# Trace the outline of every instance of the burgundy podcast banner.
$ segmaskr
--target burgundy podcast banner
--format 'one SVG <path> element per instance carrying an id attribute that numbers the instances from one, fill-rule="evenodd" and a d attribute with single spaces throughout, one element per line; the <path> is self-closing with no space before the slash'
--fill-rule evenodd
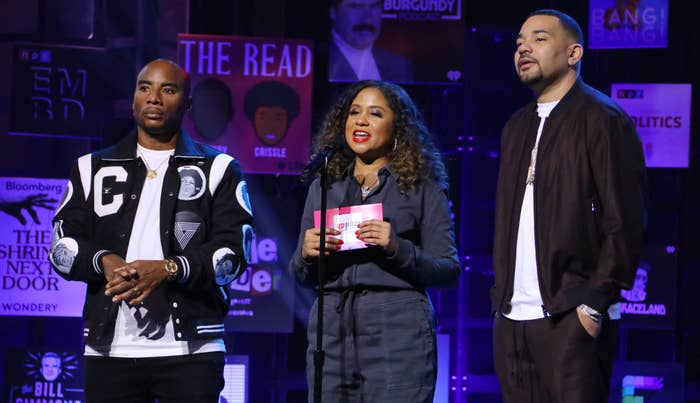
<path id="1" fill-rule="evenodd" d="M 463 80 L 465 27 L 461 0 L 410 1 L 400 0 L 354 0 L 330 6 L 330 23 L 328 57 L 328 82 L 353 82 L 365 79 L 378 79 L 403 84 L 446 85 L 461 85 Z"/>
<path id="2" fill-rule="evenodd" d="M 65 190 L 68 181 L 64 179 L 24 178 L 1 177 L 0 182 L 0 273 L 2 290 L 0 294 L 0 316 L 44 316 L 81 317 L 83 308 L 86 284 L 78 281 L 69 282 L 61 278 L 51 269 L 48 258 L 52 237 L 51 221 Z M 68 250 L 61 255 L 55 257 L 71 263 L 74 256 Z"/>
<path id="3" fill-rule="evenodd" d="M 192 106 L 183 123 L 184 129 L 194 138 L 237 158 L 246 173 L 281 174 L 299 174 L 308 160 L 311 142 L 311 106 L 313 71 L 313 42 L 306 40 L 229 36 L 178 34 L 178 61 L 191 76 L 192 84 Z"/>

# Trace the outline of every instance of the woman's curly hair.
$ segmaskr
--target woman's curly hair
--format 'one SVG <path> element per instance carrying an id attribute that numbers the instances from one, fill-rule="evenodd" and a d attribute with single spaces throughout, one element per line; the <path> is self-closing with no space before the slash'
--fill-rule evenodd
<path id="1" fill-rule="evenodd" d="M 408 94 L 400 86 L 384 81 L 365 80 L 357 82 L 345 90 L 327 115 L 314 144 L 314 154 L 334 145 L 337 149 L 335 156 L 328 163 L 327 171 L 330 183 L 341 179 L 345 170 L 354 160 L 355 156 L 345 140 L 345 126 L 352 102 L 360 91 L 366 88 L 377 88 L 384 96 L 394 114 L 393 133 L 397 145 L 395 149 L 388 154 L 388 160 L 393 170 L 398 176 L 398 185 L 402 191 L 415 189 L 416 185 L 426 180 L 432 180 L 442 188 L 447 188 L 448 183 L 446 170 L 439 151 L 433 142 L 431 134 L 428 130 L 418 109 Z"/>

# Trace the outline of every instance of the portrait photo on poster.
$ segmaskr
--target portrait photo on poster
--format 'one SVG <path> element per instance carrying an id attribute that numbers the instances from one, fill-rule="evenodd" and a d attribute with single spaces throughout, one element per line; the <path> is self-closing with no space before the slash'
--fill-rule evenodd
<path id="1" fill-rule="evenodd" d="M 457 85 L 461 83 L 464 60 L 464 29 L 461 0 L 435 2 L 422 6 L 416 2 L 361 0 L 332 0 L 329 7 L 330 28 L 328 44 L 328 78 L 330 82 L 351 82 L 368 79 L 381 80 L 404 84 L 438 84 Z M 442 38 L 438 42 L 433 38 Z"/>

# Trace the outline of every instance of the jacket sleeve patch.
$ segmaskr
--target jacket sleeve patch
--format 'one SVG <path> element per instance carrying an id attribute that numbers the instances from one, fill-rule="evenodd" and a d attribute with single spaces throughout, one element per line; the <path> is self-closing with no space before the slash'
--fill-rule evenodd
<path id="1" fill-rule="evenodd" d="M 176 214 L 174 226 L 174 235 L 178 242 L 180 249 L 184 251 L 187 246 L 194 237 L 196 244 L 203 242 L 204 232 L 203 221 L 196 213 L 189 211 L 181 211 Z"/>
<path id="2" fill-rule="evenodd" d="M 215 277 L 217 285 L 224 285 L 228 284 L 236 278 L 240 271 L 240 262 L 233 251 L 228 248 L 220 248 L 214 252 L 212 260 L 215 274 Z"/>
<path id="3" fill-rule="evenodd" d="M 78 243 L 73 238 L 65 237 L 55 241 L 51 247 L 50 260 L 53 266 L 59 271 L 66 274 L 70 273 L 73 264 L 78 252 Z"/>
<path id="4" fill-rule="evenodd" d="M 242 244 L 244 256 L 246 262 L 251 262 L 251 257 L 252 241 L 254 237 L 254 232 L 252 226 L 247 224 L 242 225 Z"/>
<path id="5" fill-rule="evenodd" d="M 206 188 L 206 178 L 201 168 L 193 165 L 186 165 L 178 168 L 178 171 L 180 179 L 180 187 L 178 197 L 179 200 L 193 200 L 202 196 Z"/>
<path id="6" fill-rule="evenodd" d="M 252 208 L 247 190 L 247 184 L 244 180 L 239 182 L 236 188 L 235 194 L 238 202 L 241 207 L 249 214 L 253 216 Z"/>
<path id="7" fill-rule="evenodd" d="M 69 180 L 66 186 L 65 192 L 64 193 L 63 198 L 59 206 L 55 212 L 55 215 L 59 213 L 64 206 L 65 208 L 65 206 L 72 197 L 73 193 L 73 186 L 71 181 Z"/>
<path id="8" fill-rule="evenodd" d="M 229 165 L 234 158 L 230 156 L 225 154 L 218 154 L 215 158 L 212 164 L 209 174 L 209 191 L 211 195 L 214 195 Z"/>

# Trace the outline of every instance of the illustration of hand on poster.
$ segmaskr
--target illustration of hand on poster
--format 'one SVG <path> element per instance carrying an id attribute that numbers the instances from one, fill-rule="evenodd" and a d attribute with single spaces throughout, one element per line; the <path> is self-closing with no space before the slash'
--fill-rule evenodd
<path id="1" fill-rule="evenodd" d="M 50 268 L 48 257 L 53 232 L 51 222 L 59 201 L 64 193 L 68 180 L 59 179 L 27 178 L 6 178 L 0 178 L 0 273 L 2 288 L 0 295 L 0 315 L 13 316 L 48 316 L 81 317 L 86 284 L 78 282 L 69 282 L 56 275 Z"/>

